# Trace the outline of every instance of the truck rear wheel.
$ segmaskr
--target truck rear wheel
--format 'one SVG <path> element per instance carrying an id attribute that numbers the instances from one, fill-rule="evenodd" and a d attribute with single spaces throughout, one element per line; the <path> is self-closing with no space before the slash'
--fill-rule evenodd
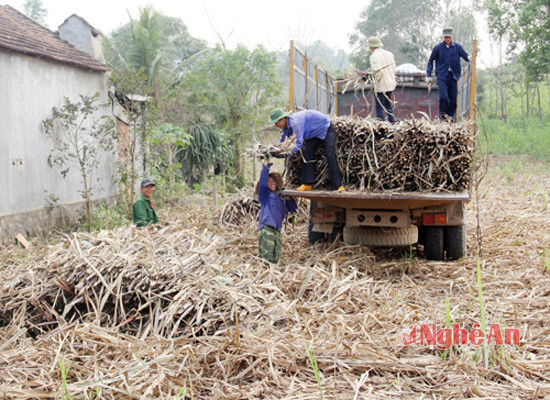
<path id="1" fill-rule="evenodd" d="M 379 247 L 387 247 L 408 246 L 417 242 L 418 238 L 418 229 L 414 224 L 406 228 L 392 228 L 370 227 L 344 228 L 343 234 L 345 243 L 352 244 L 356 244 Z"/>
<path id="2" fill-rule="evenodd" d="M 445 249 L 447 258 L 451 260 L 455 260 L 464 257 L 466 254 L 466 230 L 464 224 L 459 226 L 447 226 L 445 229 Z"/>
<path id="3" fill-rule="evenodd" d="M 443 227 L 439 226 L 429 226 L 427 227 L 422 227 L 423 233 L 424 251 L 424 255 L 427 260 L 444 260 L 444 234 Z"/>

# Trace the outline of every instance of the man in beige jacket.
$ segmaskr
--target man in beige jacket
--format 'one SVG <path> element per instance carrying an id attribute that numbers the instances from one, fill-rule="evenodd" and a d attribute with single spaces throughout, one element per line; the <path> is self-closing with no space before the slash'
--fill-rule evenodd
<path id="1" fill-rule="evenodd" d="M 367 43 L 372 53 L 370 57 L 371 67 L 374 73 L 375 81 L 374 89 L 375 93 L 376 115 L 380 119 L 385 121 L 387 113 L 387 118 L 391 123 L 395 122 L 393 107 L 391 99 L 396 86 L 396 65 L 394 55 L 389 51 L 382 49 L 383 45 L 378 37 L 370 37 Z"/>

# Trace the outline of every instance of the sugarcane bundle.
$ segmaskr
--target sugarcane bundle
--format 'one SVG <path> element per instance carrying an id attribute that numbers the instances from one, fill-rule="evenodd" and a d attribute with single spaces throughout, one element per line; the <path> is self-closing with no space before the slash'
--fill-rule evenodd
<path id="1" fill-rule="evenodd" d="M 343 82 L 347 82 L 342 86 L 342 93 L 344 93 L 350 88 L 355 91 L 360 90 L 364 90 L 369 87 L 373 85 L 375 81 L 374 73 L 371 69 L 363 71 L 353 68 L 351 72 L 346 78 Z"/>
<path id="2" fill-rule="evenodd" d="M 252 147 L 247 149 L 246 152 L 249 156 L 258 158 L 263 159 L 268 159 L 272 156 L 290 154 L 296 143 L 296 135 L 294 135 L 285 138 L 282 142 L 275 144 L 269 145 L 265 145 L 258 142 L 254 143 Z"/>
<path id="3" fill-rule="evenodd" d="M 257 221 L 260 209 L 260 202 L 254 198 L 253 193 L 245 193 L 243 192 L 228 201 L 224 206 L 220 214 L 219 221 L 220 225 L 241 225 L 253 221 Z"/>
<path id="4" fill-rule="evenodd" d="M 339 162 L 344 184 L 349 190 L 361 190 L 438 191 L 460 191 L 469 189 L 472 169 L 475 138 L 470 122 L 450 123 L 430 121 L 428 118 L 404 120 L 394 124 L 374 119 L 364 119 L 345 116 L 332 118 L 336 131 Z M 323 150 L 319 149 L 316 155 L 315 167 L 317 180 L 316 188 L 329 187 L 327 162 Z M 298 152 L 289 161 L 287 178 L 292 185 L 300 185 L 303 160 Z"/>

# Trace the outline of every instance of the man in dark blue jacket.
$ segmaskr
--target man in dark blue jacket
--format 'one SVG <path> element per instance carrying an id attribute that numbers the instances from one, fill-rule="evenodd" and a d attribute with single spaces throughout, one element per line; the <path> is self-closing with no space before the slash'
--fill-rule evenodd
<path id="1" fill-rule="evenodd" d="M 458 93 L 457 83 L 461 75 L 460 57 L 469 62 L 470 58 L 461 45 L 452 41 L 453 35 L 453 29 L 447 28 L 443 30 L 444 40 L 433 48 L 431 55 L 429 59 L 426 72 L 428 84 L 431 85 L 431 77 L 434 60 L 436 65 L 436 76 L 439 89 L 439 115 L 443 120 L 447 115 L 451 120 L 455 116 L 457 105 L 457 91 Z"/>

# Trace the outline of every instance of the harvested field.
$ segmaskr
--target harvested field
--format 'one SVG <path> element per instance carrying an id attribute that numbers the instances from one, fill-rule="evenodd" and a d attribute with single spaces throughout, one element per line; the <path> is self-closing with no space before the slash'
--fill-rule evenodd
<path id="1" fill-rule="evenodd" d="M 468 257 L 454 262 L 430 262 L 415 256 L 334 243 L 311 246 L 307 241 L 304 217 L 286 223 L 283 234 L 282 265 L 264 265 L 257 257 L 256 223 L 251 217 L 220 225 L 221 209 L 182 207 L 161 212 L 161 220 L 168 221 L 156 229 L 121 228 L 108 232 L 73 235 L 51 244 L 34 243 L 27 251 L 12 245 L 0 247 L 0 393 L 4 399 L 97 399 L 217 399 L 441 399 L 446 398 L 537 399 L 550 398 L 550 323 L 547 316 L 550 303 L 550 172 L 548 165 L 524 159 L 491 159 L 489 171 L 481 185 L 477 200 L 468 204 Z M 470 331 L 483 319 L 481 308 L 487 323 L 520 330 L 520 345 L 489 346 L 483 351 L 464 344 L 445 351 L 423 344 L 404 346 L 402 333 L 425 322 L 443 329 L 448 321 Z M 479 264 L 483 305 L 480 309 L 477 274 Z M 481 239 L 476 235 L 476 208 L 479 212 Z"/>

